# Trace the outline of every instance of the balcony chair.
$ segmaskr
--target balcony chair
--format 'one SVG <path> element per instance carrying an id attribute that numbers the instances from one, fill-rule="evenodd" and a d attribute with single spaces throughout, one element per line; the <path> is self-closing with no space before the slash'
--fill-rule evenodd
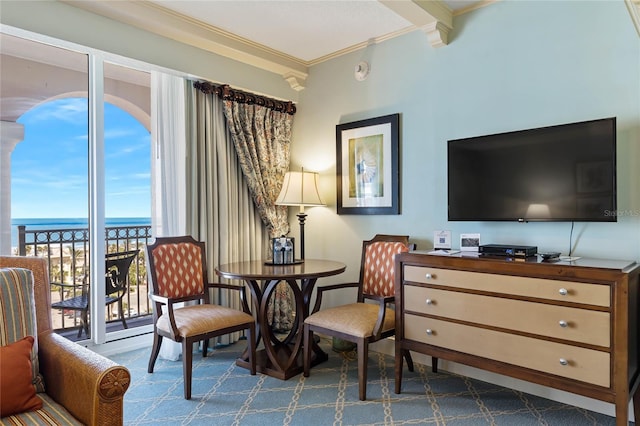
<path id="1" fill-rule="evenodd" d="M 207 357 L 208 339 L 234 332 L 246 330 L 247 336 L 250 371 L 251 375 L 256 375 L 256 329 L 254 319 L 249 310 L 244 286 L 208 282 L 206 263 L 205 243 L 196 241 L 191 236 L 157 238 L 153 244 L 147 246 L 147 261 L 152 284 L 152 290 L 150 297 L 154 303 L 153 315 L 154 331 L 154 339 L 147 372 L 152 373 L 164 337 L 182 343 L 182 352 L 184 383 L 184 399 L 191 400 L 193 344 L 201 341 L 203 357 Z M 224 289 L 236 291 L 241 300 L 243 311 L 210 303 L 210 289 Z M 181 306 L 182 302 L 186 302 L 186 306 Z"/>
<path id="2" fill-rule="evenodd" d="M 107 426 L 123 424 L 123 399 L 131 379 L 128 369 L 86 348 L 76 344 L 53 332 L 50 305 L 50 284 L 46 259 L 37 257 L 0 256 L 0 342 L 4 355 L 0 356 L 0 367 L 6 374 L 4 363 L 15 359 L 15 348 L 21 346 L 25 339 L 35 338 L 31 356 L 31 363 L 27 363 L 27 378 L 21 368 L 8 371 L 13 377 L 0 377 L 0 381 L 9 380 L 10 391 L 0 394 L 3 417 L 0 424 L 79 424 Z M 24 394 L 21 392 L 30 392 L 28 401 L 42 402 L 25 409 L 13 409 L 9 414 L 4 411 L 14 404 L 8 404 L 5 398 Z M 23 352 L 20 356 L 30 356 Z"/>
<path id="3" fill-rule="evenodd" d="M 303 375 L 308 378 L 311 364 L 311 344 L 314 332 L 355 343 L 358 355 L 359 399 L 366 400 L 368 344 L 395 334 L 395 311 L 388 306 L 394 303 L 395 282 L 394 267 L 394 258 L 396 254 L 414 249 L 416 245 L 409 245 L 409 236 L 383 235 L 379 234 L 370 240 L 363 242 L 359 282 L 322 286 L 317 288 L 316 302 L 310 316 L 304 321 L 304 358 Z M 357 288 L 357 302 L 320 310 L 324 292 L 352 287 Z M 413 361 L 407 349 L 403 353 L 410 371 L 413 371 Z"/>
<path id="4" fill-rule="evenodd" d="M 129 282 L 128 278 L 130 266 L 138 254 L 139 250 L 111 253 L 105 254 L 105 307 L 118 302 L 118 313 L 124 329 L 128 328 L 125 319 L 125 311 L 123 305 L 123 300 L 128 290 L 128 286 Z M 89 302 L 89 291 L 90 287 L 85 276 L 82 286 L 80 295 L 56 302 L 50 306 L 54 309 L 76 311 L 80 311 L 80 325 L 77 337 L 81 337 L 83 329 L 85 334 L 89 338 L 89 329 L 88 314 L 90 305 Z M 77 286 L 55 283 L 63 288 L 67 287 L 74 288 Z"/>

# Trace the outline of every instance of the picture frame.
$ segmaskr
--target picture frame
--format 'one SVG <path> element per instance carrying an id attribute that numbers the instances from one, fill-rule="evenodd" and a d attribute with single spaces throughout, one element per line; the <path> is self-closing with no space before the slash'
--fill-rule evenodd
<path id="1" fill-rule="evenodd" d="M 369 214 L 374 215 L 399 214 L 399 113 L 336 125 L 336 134 L 337 214 Z"/>

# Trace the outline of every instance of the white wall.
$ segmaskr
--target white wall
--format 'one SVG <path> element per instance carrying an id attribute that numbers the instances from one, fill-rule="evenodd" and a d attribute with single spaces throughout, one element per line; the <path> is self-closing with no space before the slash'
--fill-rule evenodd
<path id="1" fill-rule="evenodd" d="M 527 1 L 503 1 L 455 18 L 449 45 L 438 49 L 430 47 L 425 34 L 418 31 L 312 67 L 295 120 L 292 163 L 321 171 L 323 197 L 329 206 L 309 209 L 306 227 L 307 257 L 325 257 L 348 260 L 347 274 L 357 278 L 360 242 L 378 233 L 407 233 L 423 249 L 432 248 L 433 230 L 451 229 L 455 246 L 460 233 L 479 232 L 483 243 L 537 245 L 540 251 L 569 252 L 570 223 L 543 223 L 447 222 L 446 140 L 613 116 L 617 116 L 618 209 L 634 215 L 620 217 L 617 223 L 576 223 L 573 234 L 573 255 L 580 256 L 640 260 L 640 65 L 640 41 L 623 2 Z M 401 113 L 401 216 L 356 216 L 336 215 L 335 166 L 335 125 L 393 113 Z M 354 66 L 362 59 L 370 62 L 372 72 L 365 82 L 357 82 L 353 75 Z"/>

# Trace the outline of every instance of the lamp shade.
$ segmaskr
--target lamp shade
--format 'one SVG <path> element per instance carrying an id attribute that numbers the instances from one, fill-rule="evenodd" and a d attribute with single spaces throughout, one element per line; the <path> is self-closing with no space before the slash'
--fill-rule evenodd
<path id="1" fill-rule="evenodd" d="M 325 205 L 320 197 L 317 185 L 318 179 L 318 173 L 312 172 L 308 172 L 303 170 L 299 172 L 295 171 L 287 172 L 284 178 L 282 189 L 275 203 L 276 205 L 295 206 L 321 206 Z"/>

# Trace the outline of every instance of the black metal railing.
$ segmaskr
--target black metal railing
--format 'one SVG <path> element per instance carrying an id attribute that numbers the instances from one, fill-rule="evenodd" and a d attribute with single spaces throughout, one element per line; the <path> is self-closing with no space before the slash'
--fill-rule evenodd
<path id="1" fill-rule="evenodd" d="M 43 257 L 48 260 L 52 303 L 80 296 L 87 289 L 90 277 L 89 236 L 89 228 L 47 229 L 29 230 L 22 224 L 18 229 L 18 241 L 17 254 L 23 256 L 34 256 Z M 151 318 L 152 310 L 148 297 L 148 289 L 145 246 L 151 241 L 151 226 L 147 225 L 105 227 L 105 253 L 112 253 L 139 250 L 138 255 L 131 265 L 128 276 L 128 289 L 123 300 L 124 315 L 126 320 L 146 317 Z M 76 311 L 52 310 L 53 328 L 60 332 L 81 326 L 81 319 Z M 105 308 L 106 322 L 116 324 L 120 323 L 120 312 L 115 311 L 117 304 Z M 148 321 L 133 321 L 132 324 L 144 324 Z"/>

